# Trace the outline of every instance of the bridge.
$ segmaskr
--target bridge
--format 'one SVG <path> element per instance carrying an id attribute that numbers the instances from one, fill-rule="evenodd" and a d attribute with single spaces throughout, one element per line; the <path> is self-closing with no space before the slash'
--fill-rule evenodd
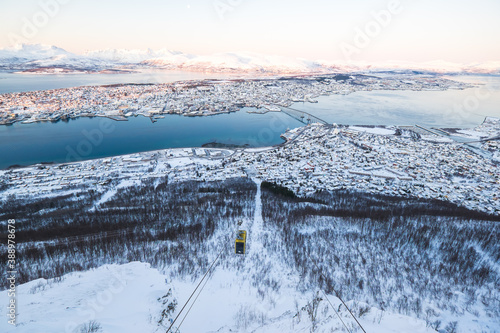
<path id="1" fill-rule="evenodd" d="M 281 111 L 286 114 L 295 119 L 305 124 L 318 123 L 326 125 L 329 124 L 329 123 L 311 114 L 304 111 L 303 111 L 289 107 L 281 107 Z"/>

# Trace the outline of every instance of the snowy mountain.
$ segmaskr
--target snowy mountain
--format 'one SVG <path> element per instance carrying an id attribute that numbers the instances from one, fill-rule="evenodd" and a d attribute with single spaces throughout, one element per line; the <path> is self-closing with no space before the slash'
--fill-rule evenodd
<path id="1" fill-rule="evenodd" d="M 186 58 L 179 62 L 179 58 L 173 59 L 171 57 L 151 59 L 144 62 L 144 64 L 159 67 L 169 67 L 173 65 L 190 70 L 227 71 L 264 72 L 308 72 L 325 71 L 331 69 L 330 67 L 325 67 L 316 62 L 310 61 L 303 59 L 290 58 L 281 56 L 270 56 L 254 53 L 243 52 L 241 53 L 220 53 L 212 55 L 199 56 Z"/>
<path id="2" fill-rule="evenodd" d="M 442 74 L 461 73 L 495 74 L 500 73 L 500 61 L 494 61 L 483 63 L 475 63 L 463 64 L 450 62 L 442 60 L 436 60 L 421 63 L 402 61 L 391 61 L 370 63 L 364 62 L 357 62 L 345 64 L 343 65 L 355 71 L 416 71 Z"/>
<path id="3" fill-rule="evenodd" d="M 0 49 L 0 69 L 12 70 L 31 71 L 39 69 L 43 69 L 43 71 L 49 71 L 54 68 L 59 68 L 76 70 L 94 71 L 116 66 L 115 64 L 104 61 L 100 59 L 88 57 L 71 53 L 58 47 L 39 44 L 21 44 L 10 48 Z"/>
<path id="4" fill-rule="evenodd" d="M 227 53 L 220 53 L 209 55 L 193 55 L 165 49 L 156 50 L 148 49 L 120 49 L 90 50 L 81 55 L 75 54 L 54 46 L 35 44 L 21 44 L 13 47 L 0 49 L 0 69 L 9 70 L 38 70 L 44 72 L 51 68 L 60 68 L 83 71 L 96 71 L 108 69 L 137 68 L 183 69 L 197 71 L 271 73 L 316 73 L 338 71 L 366 71 L 370 72 L 383 71 L 420 71 L 432 73 L 500 73 L 500 61 L 489 62 L 485 63 L 460 64 L 443 61 L 436 61 L 421 63 L 394 61 L 375 63 L 358 62 L 352 63 L 325 61 L 313 61 L 304 59 L 260 54 L 249 52 Z"/>
<path id="5" fill-rule="evenodd" d="M 174 51 L 163 49 L 156 51 L 149 49 L 144 50 L 138 49 L 129 50 L 127 49 L 107 49 L 103 50 L 95 50 L 87 51 L 83 54 L 87 57 L 95 59 L 99 59 L 107 61 L 111 63 L 134 64 L 153 59 L 164 57 L 174 57 L 178 55 L 183 55 L 183 52 Z"/>
<path id="6" fill-rule="evenodd" d="M 67 56 L 72 54 L 63 49 L 53 46 L 38 44 L 19 44 L 11 47 L 0 49 L 0 61 L 5 62 L 19 62 L 19 63 L 28 61 L 39 60 L 50 58 L 58 56 Z"/>

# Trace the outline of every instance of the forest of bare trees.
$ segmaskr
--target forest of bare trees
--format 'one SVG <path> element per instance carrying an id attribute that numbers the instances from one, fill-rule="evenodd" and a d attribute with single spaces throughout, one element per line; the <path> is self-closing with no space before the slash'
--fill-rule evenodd
<path id="1" fill-rule="evenodd" d="M 431 327 L 438 329 L 441 323 L 435 314 L 435 307 L 459 314 L 465 310 L 475 314 L 478 306 L 484 308 L 488 316 L 500 316 L 500 275 L 491 265 L 500 261 L 499 218 L 437 201 L 411 199 L 344 191 L 320 192 L 306 198 L 298 198 L 290 191 L 275 184 L 262 182 L 262 212 L 265 226 L 273 236 L 262 239 L 266 249 L 299 274 L 306 288 L 319 288 L 329 293 L 364 302 L 382 309 L 387 309 L 425 319 Z M 19 284 L 39 278 L 59 278 L 69 272 L 82 271 L 109 263 L 147 262 L 161 271 L 167 268 L 171 275 L 197 278 L 207 269 L 222 243 L 232 243 L 231 232 L 238 220 L 251 220 L 254 213 L 256 186 L 251 179 L 239 178 L 225 181 L 168 183 L 166 179 L 143 182 L 141 186 L 118 189 L 109 200 L 95 207 L 95 203 L 102 194 L 91 190 L 77 196 L 71 195 L 31 200 L 11 198 L 1 206 L 2 220 L 16 218 L 16 229 Z M 265 278 L 265 266 L 256 277 L 259 288 L 279 290 L 279 281 Z M 222 266 L 242 269 L 242 264 L 234 262 L 225 254 L 221 259 Z M 6 281 L 1 281 L 1 288 L 5 288 Z M 8 257 L 2 252 L 1 261 Z"/>

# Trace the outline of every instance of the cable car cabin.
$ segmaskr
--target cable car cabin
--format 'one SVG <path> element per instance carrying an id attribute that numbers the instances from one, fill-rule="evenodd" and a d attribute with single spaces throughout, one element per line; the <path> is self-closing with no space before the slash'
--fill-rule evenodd
<path id="1" fill-rule="evenodd" d="M 244 230 L 239 230 L 237 233 L 236 239 L 235 242 L 235 253 L 238 254 L 245 254 L 246 250 L 246 231 Z"/>

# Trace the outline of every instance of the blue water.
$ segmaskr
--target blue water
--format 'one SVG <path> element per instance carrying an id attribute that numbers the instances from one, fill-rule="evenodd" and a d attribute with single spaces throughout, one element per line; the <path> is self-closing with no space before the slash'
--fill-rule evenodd
<path id="1" fill-rule="evenodd" d="M 242 75 L 221 73 L 211 73 L 180 71 L 158 70 L 143 70 L 132 73 L 122 74 L 64 74 L 60 75 L 46 74 L 18 74 L 6 72 L 0 72 L 0 94 L 5 93 L 33 91 L 75 87 L 79 86 L 136 83 L 151 83 L 153 84 L 166 83 L 185 80 L 215 79 L 222 79 L 230 77 L 242 77 Z"/>
<path id="2" fill-rule="evenodd" d="M 282 113 L 250 114 L 243 110 L 235 113 L 206 117 L 186 117 L 175 115 L 167 115 L 153 124 L 148 118 L 139 117 L 120 122 L 98 117 L 92 118 L 81 118 L 67 122 L 22 124 L 18 123 L 11 126 L 0 126 L 0 169 L 14 164 L 27 165 L 42 162 L 66 162 L 166 148 L 185 147 L 198 147 L 205 143 L 213 141 L 240 145 L 247 144 L 254 147 L 271 145 L 283 142 L 279 135 L 287 129 L 302 126 L 300 122 Z M 376 125 L 411 125 L 418 124 L 426 126 L 463 128 L 477 126 L 488 116 L 500 117 L 500 76 L 454 76 L 450 79 L 482 84 L 479 88 L 441 91 L 374 91 L 358 92 L 347 95 L 322 96 L 318 98 L 319 103 L 294 103 L 293 108 L 306 111 L 330 123 Z M 37 90 L 77 86 L 87 84 L 172 82 L 178 80 L 227 77 L 226 73 L 220 75 L 184 72 L 155 71 L 147 73 L 104 75 L 21 75 L 0 73 L 0 92 Z"/>
<path id="3" fill-rule="evenodd" d="M 462 90 L 430 91 L 365 91 L 352 93 L 348 95 L 319 96 L 317 104 L 305 103 L 296 103 L 293 107 L 310 113 L 331 123 L 357 125 L 412 125 L 417 124 L 426 126 L 463 128 L 478 126 L 486 116 L 500 117 L 500 76 L 453 76 L 448 78 L 453 80 L 479 84 L 481 86 Z"/>
<path id="4" fill-rule="evenodd" d="M 247 113 L 246 109 L 234 113 L 205 117 L 187 117 L 176 115 L 167 115 L 153 124 L 149 119 L 141 116 L 131 118 L 127 121 L 116 121 L 101 117 L 89 118 L 78 118 L 67 122 L 49 123 L 14 124 L 10 126 L 0 126 L 0 168 L 5 168 L 14 164 L 27 165 L 43 162 L 67 162 L 167 148 L 184 147 L 199 147 L 205 143 L 212 142 L 241 145 L 247 144 L 253 147 L 273 145 L 283 142 L 279 135 L 287 129 L 302 126 L 300 122 L 282 113 L 253 114 Z"/>

